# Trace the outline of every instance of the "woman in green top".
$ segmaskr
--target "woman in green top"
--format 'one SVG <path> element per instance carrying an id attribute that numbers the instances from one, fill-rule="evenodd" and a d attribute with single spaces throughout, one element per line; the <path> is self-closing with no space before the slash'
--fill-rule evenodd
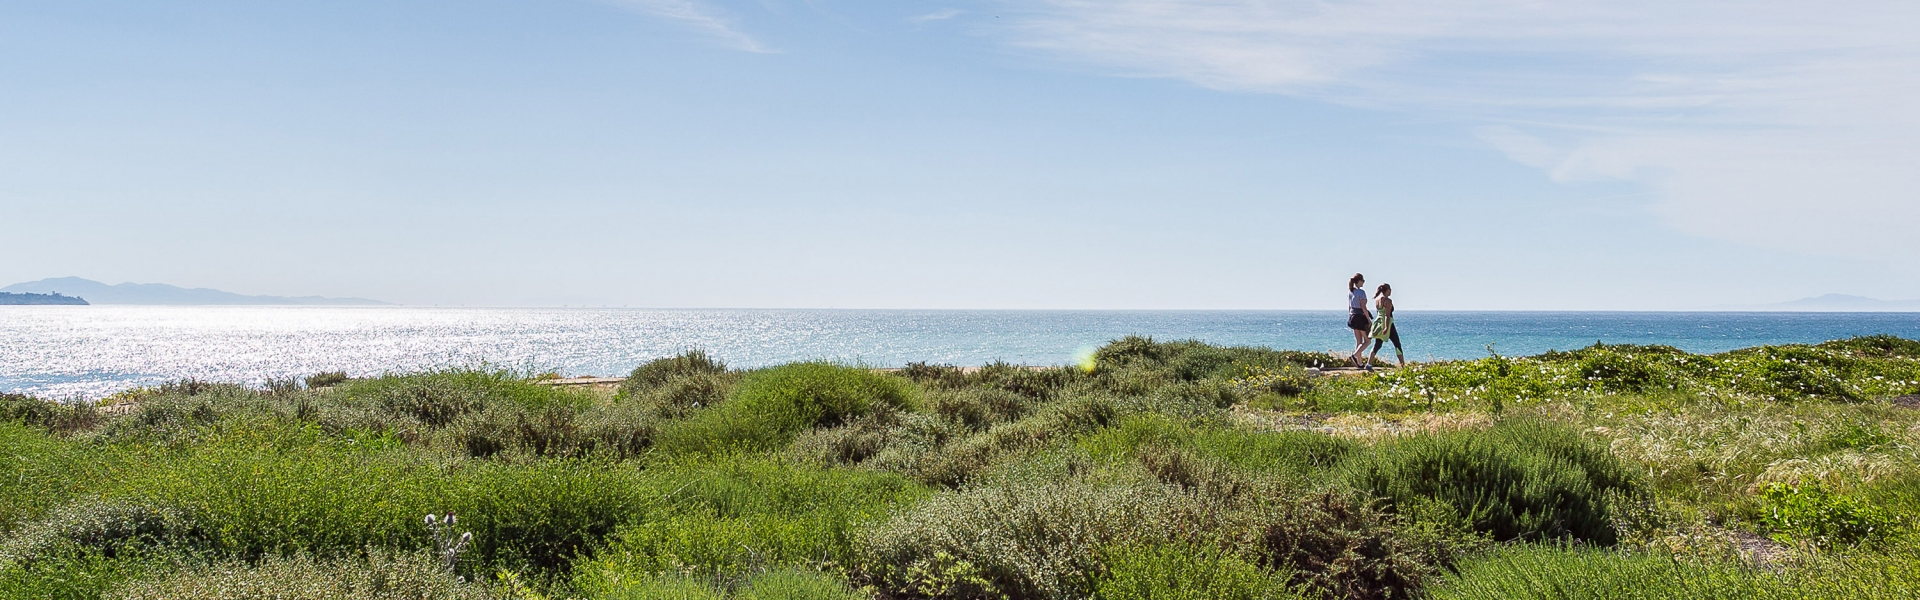
<path id="1" fill-rule="evenodd" d="M 1404 367 L 1405 363 L 1403 349 L 1394 322 L 1394 305 L 1391 299 L 1392 286 L 1383 283 L 1377 287 L 1376 295 L 1378 308 L 1369 336 L 1375 341 L 1367 363 L 1371 364 L 1385 342 L 1391 341 L 1395 348 L 1398 366 Z"/>

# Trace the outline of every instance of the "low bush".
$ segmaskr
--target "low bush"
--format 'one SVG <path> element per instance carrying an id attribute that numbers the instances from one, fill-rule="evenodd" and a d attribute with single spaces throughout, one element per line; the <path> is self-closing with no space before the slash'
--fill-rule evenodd
<path id="1" fill-rule="evenodd" d="M 423 553 L 391 553 L 376 551 L 362 557 L 320 559 L 301 554 L 290 558 L 269 557 L 257 562 L 223 562 L 204 567 L 189 569 L 157 580 L 135 582 L 109 595 L 113 600 L 334 600 L 347 598 L 361 600 L 481 600 L 495 597 L 485 585 L 469 584 L 440 568 L 433 556 Z"/>
<path id="2" fill-rule="evenodd" d="M 352 380 L 328 391 L 345 404 L 366 403 L 395 416 L 408 417 L 432 427 L 442 426 L 465 414 L 498 404 L 534 409 L 561 406 L 580 409 L 593 404 L 591 398 L 577 392 L 531 382 L 529 378 L 505 370 L 463 369 L 449 369 L 424 373 L 400 375 L 390 374 L 373 378 Z"/>
<path id="3" fill-rule="evenodd" d="M 728 371 L 725 364 L 707 355 L 704 351 L 692 350 L 678 355 L 653 360 L 635 368 L 621 385 L 619 395 L 623 397 L 637 396 L 665 385 L 673 380 L 692 377 L 723 375 Z"/>
<path id="4" fill-rule="evenodd" d="M 662 491 L 662 503 L 622 527 L 589 562 L 576 567 L 576 579 L 591 590 L 615 585 L 619 582 L 660 575 L 687 576 L 725 584 L 736 583 L 756 572 L 818 564 L 847 564 L 853 556 L 857 530 L 921 496 L 921 488 L 896 475 L 869 471 L 801 469 L 775 461 L 738 456 L 658 465 L 648 475 L 650 485 Z"/>
<path id="5" fill-rule="evenodd" d="M 977 431 L 982 430 L 997 424 L 1017 420 L 1031 413 L 1038 403 L 1030 397 L 999 388 L 967 388 L 955 390 L 935 390 L 926 394 L 924 405 L 928 412 Z"/>
<path id="6" fill-rule="evenodd" d="M 62 404 L 25 395 L 12 393 L 0 393 L 0 423 L 14 423 L 47 429 L 51 431 L 61 429 L 58 424 L 71 409 Z"/>
<path id="7" fill-rule="evenodd" d="M 904 473 L 922 482 L 956 487 L 986 473 L 992 468 L 1013 458 L 1071 440 L 1074 436 L 1101 428 L 1112 422 L 1122 414 L 1112 398 L 1093 396 L 1059 400 L 1045 406 L 1026 418 L 995 426 L 983 432 L 962 437 L 941 445 L 909 445 L 897 451 L 882 451 L 874 461 L 878 466 Z"/>
<path id="8" fill-rule="evenodd" d="M 107 498 L 177 508 L 211 538 L 199 547 L 220 555 L 247 559 L 301 553 L 327 558 L 372 548 L 409 550 L 427 547 L 421 515 L 455 513 L 475 537 L 467 556 L 475 568 L 506 568 L 543 573 L 565 572 L 571 561 L 613 531 L 618 524 L 642 513 L 665 493 L 646 485 L 636 470 L 593 461 L 561 460 L 468 463 L 449 466 L 408 448 L 363 449 L 331 444 L 275 448 L 287 442 L 263 430 L 235 431 L 192 452 L 152 457 L 119 474 L 119 479 L 99 492 Z"/>
<path id="9" fill-rule="evenodd" d="M 1386 441 L 1361 460 L 1351 461 L 1348 478 L 1358 489 L 1384 499 L 1388 508 L 1420 499 L 1434 499 L 1451 505 L 1476 530 L 1503 541 L 1566 538 L 1611 545 L 1616 538 L 1609 514 L 1609 495 L 1637 490 L 1635 474 L 1608 452 L 1565 428 L 1531 421 L 1509 421 L 1487 430 L 1461 430 L 1417 435 Z"/>
<path id="10" fill-rule="evenodd" d="M 904 379 L 860 368 L 817 362 L 783 365 L 747 374 L 724 404 L 696 412 L 686 420 L 670 425 L 661 432 L 660 445 L 671 452 L 712 452 L 735 448 L 767 450 L 785 446 L 794 435 L 812 427 L 837 425 L 870 412 L 876 404 L 904 410 L 913 404 L 913 389 Z"/>
<path id="11" fill-rule="evenodd" d="M 1286 586 L 1342 598 L 1412 598 L 1437 568 L 1432 557 L 1400 537 L 1394 523 L 1349 495 L 1333 490 L 1313 492 L 1243 477 L 1187 457 L 1145 465 L 1153 480 L 1106 483 L 1068 478 L 1016 479 L 940 495 L 916 505 L 884 526 L 867 533 L 856 577 L 887 593 L 914 597 L 965 598 L 1003 596 L 1018 598 L 1080 598 L 1097 592 L 1104 549 L 1137 545 L 1212 547 L 1262 566 Z"/>
<path id="12" fill-rule="evenodd" d="M 1077 445 L 1094 457 L 1110 458 L 1138 456 L 1143 450 L 1157 447 L 1182 449 L 1242 469 L 1257 473 L 1298 477 L 1312 477 L 1325 472 L 1356 452 L 1358 446 L 1352 442 L 1310 431 L 1259 432 L 1187 422 L 1158 414 L 1140 414 L 1126 417 L 1079 440 Z"/>
<path id="13" fill-rule="evenodd" d="M 341 384 L 351 379 L 344 371 L 330 371 L 317 373 L 304 378 L 304 384 L 309 389 L 319 389 Z"/>
<path id="14" fill-rule="evenodd" d="M 0 568 L 0 598 L 43 600 L 98 600 L 109 596 L 116 589 L 131 583 L 173 572 L 192 562 L 190 558 L 167 552 L 128 547 L 110 556 L 94 551 L 49 554 L 25 565 Z"/>
<path id="15" fill-rule="evenodd" d="M 205 542 L 210 536 L 184 513 L 176 509 L 129 501 L 88 501 L 59 508 L 41 520 L 26 526 L 0 542 L 0 568 L 30 568 L 37 562 L 51 558 L 82 554 L 96 554 L 103 558 L 112 559 L 126 552 L 139 552 L 157 549 L 191 548 Z"/>
<path id="16" fill-rule="evenodd" d="M 1518 545 L 1467 564 L 1431 591 L 1434 600 L 1484 600 L 1519 598 L 1550 598 L 1570 600 L 1659 600 L 1678 598 L 1713 600 L 1799 600 L 1832 599 L 1889 600 L 1912 597 L 1912 591 L 1920 588 L 1920 558 L 1908 552 L 1890 555 L 1821 559 L 1775 571 L 1760 570 L 1728 559 L 1698 558 L 1553 546 Z"/>
<path id="17" fill-rule="evenodd" d="M 846 581 L 817 572 L 795 569 L 779 569 L 752 577 L 739 591 L 735 597 L 741 600 L 859 600 L 866 597 L 849 588 Z"/>
<path id="18" fill-rule="evenodd" d="M 1881 334 L 1829 341 L 1818 344 L 1816 348 L 1838 351 L 1854 356 L 1865 358 L 1897 358 L 1920 359 L 1920 340 L 1905 339 L 1896 336 Z"/>
<path id="19" fill-rule="evenodd" d="M 1762 524 L 1769 530 L 1776 541 L 1809 544 L 1820 547 L 1846 546 L 1886 537 L 1899 524 L 1899 520 L 1869 502 L 1849 495 L 1833 493 L 1819 482 L 1797 485 L 1773 483 L 1764 488 L 1761 495 L 1763 505 Z"/>
<path id="20" fill-rule="evenodd" d="M 1060 484 L 1026 484 L 978 488 L 937 496 L 915 506 L 886 525 L 866 535 L 858 573 L 862 579 L 890 593 L 921 597 L 964 598 L 1003 595 L 1018 598 L 1059 599 L 1085 597 L 1093 591 L 1099 549 L 1119 543 L 1160 541 L 1169 534 L 1183 531 L 1182 521 L 1207 513 L 1202 504 L 1161 485 L 1114 487 L 1069 482 Z"/>
<path id="21" fill-rule="evenodd" d="M 778 569 L 755 575 L 732 587 L 733 593 L 726 593 L 727 585 L 717 585 L 703 579 L 679 575 L 651 576 L 623 580 L 593 589 L 592 597 L 607 600 L 724 600 L 730 598 L 738 600 L 858 600 L 866 597 L 849 588 L 844 581 L 814 571 L 798 569 Z"/>
<path id="22" fill-rule="evenodd" d="M 1166 544 L 1127 544 L 1107 548 L 1099 553 L 1104 570 L 1091 597 L 1097 600 L 1262 600 L 1300 597 L 1288 586 L 1286 575 L 1275 576 L 1261 569 L 1258 565 L 1209 545 Z"/>
<path id="23" fill-rule="evenodd" d="M 8 474 L 0 477 L 0 536 L 12 531 L 23 524 L 38 519 L 47 511 L 113 477 L 127 458 L 127 453 L 119 448 L 55 436 L 41 428 L 0 421 L 0 473 Z"/>

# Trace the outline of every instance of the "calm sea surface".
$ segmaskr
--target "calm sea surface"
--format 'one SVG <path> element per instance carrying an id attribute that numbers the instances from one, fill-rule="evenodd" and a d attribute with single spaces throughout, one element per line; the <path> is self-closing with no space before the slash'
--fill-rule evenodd
<path id="1" fill-rule="evenodd" d="M 271 379 L 339 369 L 356 375 L 482 364 L 571 375 L 620 375 L 649 359 L 700 348 L 735 366 L 750 367 L 806 359 L 830 359 L 896 367 L 911 361 L 973 365 L 998 360 L 1026 364 L 1065 364 L 1107 340 L 1131 334 L 1226 344 L 1309 350 L 1350 349 L 1351 335 L 1344 328 L 1344 313 L 1311 311 L 1012 311 L 535 309 L 521 308 L 0 306 L 0 390 L 60 398 L 98 397 L 128 388 L 184 378 L 255 384 Z M 1763 344 L 1801 343 L 1880 333 L 1920 339 L 1920 313 L 1612 313 L 1590 312 L 1405 312 L 1398 316 L 1409 359 L 1480 357 L 1491 343 L 1501 354 L 1527 354 L 1606 343 L 1666 344 L 1697 352 L 1712 352 Z"/>

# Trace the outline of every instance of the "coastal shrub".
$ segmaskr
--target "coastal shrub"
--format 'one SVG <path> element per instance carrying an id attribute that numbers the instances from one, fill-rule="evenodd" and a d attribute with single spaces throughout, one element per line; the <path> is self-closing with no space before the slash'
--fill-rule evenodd
<path id="1" fill-rule="evenodd" d="M 881 472 L 798 468 L 772 460 L 737 456 L 657 466 L 648 479 L 663 491 L 662 503 L 618 529 L 591 561 L 576 568 L 576 578 L 590 588 L 653 575 L 688 575 L 708 581 L 735 582 L 760 571 L 825 562 L 845 564 L 853 554 L 856 530 L 921 496 L 921 488 L 896 475 Z"/>
<path id="2" fill-rule="evenodd" d="M 1895 358 L 1920 359 L 1920 340 L 1906 339 L 1891 335 L 1879 334 L 1824 342 L 1814 346 L 1817 348 L 1842 352 L 1854 356 L 1865 358 Z"/>
<path id="3" fill-rule="evenodd" d="M 950 486 L 958 486 L 984 473 L 995 465 L 1019 456 L 1071 440 L 1074 436 L 1106 426 L 1122 414 L 1113 399 L 1100 396 L 1086 396 L 1056 401 L 1017 421 L 994 426 L 986 431 L 966 436 L 936 447 L 914 447 L 915 452 L 883 453 L 874 461 L 885 467 L 895 469 L 926 483 Z"/>
<path id="4" fill-rule="evenodd" d="M 512 450 L 526 455 L 548 457 L 576 457 L 599 456 L 618 460 L 638 456 L 650 446 L 657 420 L 652 411 L 632 403 L 619 403 L 580 411 L 556 405 L 538 409 L 531 409 L 510 405 L 497 405 L 465 415 L 447 427 L 448 443 L 465 455 L 476 458 L 487 458 Z"/>
<path id="5" fill-rule="evenodd" d="M 1091 597 L 1097 600 L 1264 600 L 1299 597 L 1288 585 L 1286 576 L 1269 574 L 1255 564 L 1212 545 L 1135 543 L 1110 547 L 1100 551 L 1100 560 L 1104 568 Z"/>
<path id="6" fill-rule="evenodd" d="M 652 360 L 635 368 L 621 385 L 619 394 L 624 397 L 631 397 L 656 388 L 676 379 L 691 377 L 720 375 L 728 372 L 725 364 L 709 356 L 702 350 L 691 350 L 674 356 Z"/>
<path id="7" fill-rule="evenodd" d="M 163 394 L 149 397 L 139 402 L 135 410 L 118 418 L 105 421 L 92 435 L 97 441 L 115 443 L 190 444 L 202 433 L 204 428 L 219 421 L 225 413 L 234 410 L 237 398 L 229 396 Z M 244 391 L 242 396 L 252 396 L 252 391 Z"/>
<path id="8" fill-rule="evenodd" d="M 599 600 L 725 600 L 726 595 L 709 582 L 681 575 L 654 575 L 634 577 L 596 584 L 587 588 L 590 597 Z"/>
<path id="9" fill-rule="evenodd" d="M 1159 414 L 1141 414 L 1128 416 L 1079 440 L 1076 444 L 1093 456 L 1107 458 L 1139 456 L 1142 451 L 1154 448 L 1178 448 L 1242 469 L 1257 473 L 1302 477 L 1324 473 L 1357 451 L 1358 446 L 1352 442 L 1316 432 L 1305 431 L 1259 432 L 1186 421 Z"/>
<path id="10" fill-rule="evenodd" d="M 40 399 L 22 394 L 10 393 L 0 393 L 0 421 L 50 429 L 59 411 L 60 405 L 54 402 Z"/>
<path id="11" fill-rule="evenodd" d="M 591 597 L 606 600 L 722 600 L 730 598 L 738 600 L 858 600 L 866 597 L 849 588 L 844 581 L 815 571 L 783 568 L 755 575 L 734 587 L 733 594 L 726 593 L 724 585 L 717 585 L 704 579 L 678 575 L 651 576 L 626 579 L 591 589 Z"/>
<path id="12" fill-rule="evenodd" d="M 1086 378 L 1084 370 L 1071 367 L 1037 368 L 996 361 L 977 368 L 965 369 L 951 365 L 938 365 L 915 361 L 898 371 L 899 375 L 933 390 L 956 390 L 1001 391 L 1019 395 L 1031 400 L 1044 402 L 1052 399 L 1069 386 Z"/>
<path id="13" fill-rule="evenodd" d="M 232 561 L 194 568 L 154 580 L 135 582 L 109 595 L 114 600 L 225 600 L 248 599 L 301 600 L 483 600 L 495 597 L 484 584 L 470 584 L 442 570 L 431 555 L 424 553 L 393 553 L 375 550 L 363 556 L 326 559 L 305 555 L 286 557 L 271 556 L 258 561 Z"/>
<path id="14" fill-rule="evenodd" d="M 1806 543 L 1821 547 L 1844 546 L 1885 537 L 1899 524 L 1899 520 L 1867 501 L 1849 495 L 1834 493 L 1818 482 L 1797 485 L 1774 483 L 1767 485 L 1761 493 L 1763 506 L 1762 523 L 1769 530 L 1776 541 Z"/>
<path id="15" fill-rule="evenodd" d="M 1533 421 L 1509 421 L 1487 430 L 1460 430 L 1414 435 L 1384 442 L 1358 460 L 1350 461 L 1349 480 L 1359 489 L 1383 499 L 1388 509 L 1418 499 L 1434 499 L 1451 505 L 1476 530 L 1500 540 L 1575 539 L 1611 545 L 1616 537 L 1609 516 L 1608 495 L 1637 489 L 1634 473 L 1607 452 L 1566 428 Z"/>
<path id="16" fill-rule="evenodd" d="M 1314 492 L 1241 476 L 1187 457 L 1147 465 L 1151 480 L 1125 479 L 1106 483 L 1074 477 L 1017 478 L 946 493 L 914 505 L 885 525 L 866 533 L 856 578 L 889 593 L 924 597 L 963 598 L 1005 596 L 1019 598 L 1085 598 L 1098 589 L 1105 550 L 1133 545 L 1211 547 L 1259 565 L 1286 585 L 1340 598 L 1410 598 L 1436 569 L 1431 557 L 1401 537 L 1394 523 L 1349 494 L 1333 490 Z"/>
<path id="17" fill-rule="evenodd" d="M 95 551 L 81 551 L 44 556 L 25 565 L 0 568 L 0 598 L 44 600 L 100 600 L 126 584 L 176 571 L 184 564 L 190 564 L 191 558 L 172 553 L 148 549 L 125 548 L 111 556 Z"/>
<path id="18" fill-rule="evenodd" d="M 104 492 L 108 497 L 177 508 L 211 538 L 201 546 L 222 555 L 250 559 L 303 552 L 326 558 L 371 548 L 408 550 L 426 547 L 426 533 L 420 524 L 421 515 L 455 513 L 476 536 L 467 556 L 478 565 L 548 572 L 564 571 L 569 562 L 664 493 L 641 486 L 637 472 L 591 461 L 547 460 L 517 463 L 476 462 L 449 471 L 429 455 L 401 447 L 361 450 L 329 443 L 280 449 L 266 432 L 237 431 L 193 451 L 145 461 Z"/>
<path id="19" fill-rule="evenodd" d="M 530 409 L 541 409 L 551 406 L 562 406 L 580 409 L 594 404 L 591 398 L 578 392 L 534 383 L 527 377 L 504 370 L 466 369 L 456 368 L 412 374 L 389 374 L 373 378 L 352 380 L 327 391 L 343 403 L 367 403 L 392 415 L 410 418 L 432 427 L 442 426 L 465 414 L 496 404 L 505 404 Z"/>
<path id="20" fill-rule="evenodd" d="M 740 600 L 860 600 L 867 597 L 850 588 L 845 581 L 819 572 L 799 569 L 778 569 L 754 576 L 734 596 Z"/>
<path id="21" fill-rule="evenodd" d="M 1305 369 L 1297 365 L 1287 365 L 1277 368 L 1254 365 L 1241 365 L 1239 375 L 1230 381 L 1235 389 L 1250 396 L 1265 393 L 1270 393 L 1285 396 L 1297 396 L 1306 392 L 1312 388 L 1313 378 Z"/>
<path id="22" fill-rule="evenodd" d="M 963 598 L 1004 595 L 1019 598 L 1059 599 L 1084 597 L 1092 592 L 1100 548 L 1133 541 L 1157 541 L 1171 532 L 1183 531 L 1181 517 L 1203 513 L 1200 504 L 1161 485 L 1105 486 L 1068 482 L 1055 484 L 1027 483 L 969 489 L 929 498 L 865 537 L 857 574 L 865 581 L 891 593 L 922 597 Z"/>
<path id="23" fill-rule="evenodd" d="M 44 429 L 12 423 L 0 422 L 0 473 L 8 474 L 0 477 L 0 536 L 13 531 L 22 524 L 39 518 L 48 510 L 96 485 L 120 467 L 126 457 L 124 451 L 114 447 L 90 444 L 69 438 L 55 437 Z"/>
<path id="24" fill-rule="evenodd" d="M 1886 554 L 1817 558 L 1775 570 L 1758 569 L 1730 559 L 1612 551 L 1562 546 L 1519 545 L 1506 547 L 1486 557 L 1471 561 L 1432 589 L 1431 598 L 1438 600 L 1487 600 L 1517 598 L 1557 598 L 1571 600 L 1651 600 L 1677 598 L 1716 600 L 1803 600 L 1828 599 L 1890 600 L 1911 597 L 1913 589 L 1920 589 L 1920 558 L 1909 547 Z"/>
<path id="25" fill-rule="evenodd" d="M 312 374 L 303 379 L 305 386 L 309 389 L 317 389 L 324 388 L 340 384 L 349 380 L 351 378 L 343 371 L 329 371 Z"/>
<path id="26" fill-rule="evenodd" d="M 1427 580 L 1439 572 L 1463 541 L 1447 539 L 1409 539 L 1392 520 L 1358 498 L 1335 488 L 1295 495 L 1292 500 L 1267 505 L 1258 528 L 1265 557 L 1272 567 L 1290 572 L 1292 585 L 1316 594 L 1336 598 L 1418 598 Z"/>
<path id="27" fill-rule="evenodd" d="M 1031 368 L 997 361 L 980 367 L 969 379 L 974 388 L 1008 391 L 1041 402 L 1054 400 L 1069 386 L 1086 378 L 1083 370 L 1067 367 Z"/>
<path id="28" fill-rule="evenodd" d="M 925 396 L 924 404 L 927 411 L 973 430 L 983 430 L 993 425 L 1016 420 L 1030 413 L 1038 403 L 1030 397 L 1000 388 L 969 388 L 955 390 L 941 389 L 928 392 Z"/>
<path id="29" fill-rule="evenodd" d="M 864 369 L 827 363 L 814 362 L 789 364 L 752 372 L 741 381 L 730 399 L 718 406 L 702 410 L 680 422 L 667 426 L 661 433 L 660 446 L 674 452 L 709 452 L 735 448 L 770 449 L 784 446 L 796 434 L 812 427 L 837 425 L 870 412 L 875 405 L 883 404 L 898 409 L 908 409 L 913 401 L 913 388 L 901 378 Z"/>
<path id="30" fill-rule="evenodd" d="M 141 502 L 86 500 L 56 509 L 43 519 L 25 526 L 0 542 L 0 568 L 29 568 L 38 561 L 67 555 L 93 554 L 110 560 L 124 553 L 163 548 L 191 547 L 204 542 L 209 535 L 180 510 Z"/>
<path id="31" fill-rule="evenodd" d="M 644 405 L 656 418 L 666 420 L 683 418 L 700 409 L 722 403 L 730 392 L 737 377 L 727 374 L 696 373 L 669 379 L 657 386 L 638 391 L 633 395 L 620 398 L 619 403 Z"/>
<path id="32" fill-rule="evenodd" d="M 789 448 L 788 454 L 805 462 L 822 465 L 856 465 L 877 455 L 888 447 L 902 425 L 905 414 L 882 404 L 869 414 L 837 427 L 816 429 L 800 434 Z"/>

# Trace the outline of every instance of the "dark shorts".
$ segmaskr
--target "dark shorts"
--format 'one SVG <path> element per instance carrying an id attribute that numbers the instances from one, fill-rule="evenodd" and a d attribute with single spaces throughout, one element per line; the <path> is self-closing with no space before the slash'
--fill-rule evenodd
<path id="1" fill-rule="evenodd" d="M 1350 329 L 1361 331 L 1370 331 L 1371 325 L 1363 309 L 1355 308 L 1350 308 L 1350 315 L 1347 323 Z"/>

